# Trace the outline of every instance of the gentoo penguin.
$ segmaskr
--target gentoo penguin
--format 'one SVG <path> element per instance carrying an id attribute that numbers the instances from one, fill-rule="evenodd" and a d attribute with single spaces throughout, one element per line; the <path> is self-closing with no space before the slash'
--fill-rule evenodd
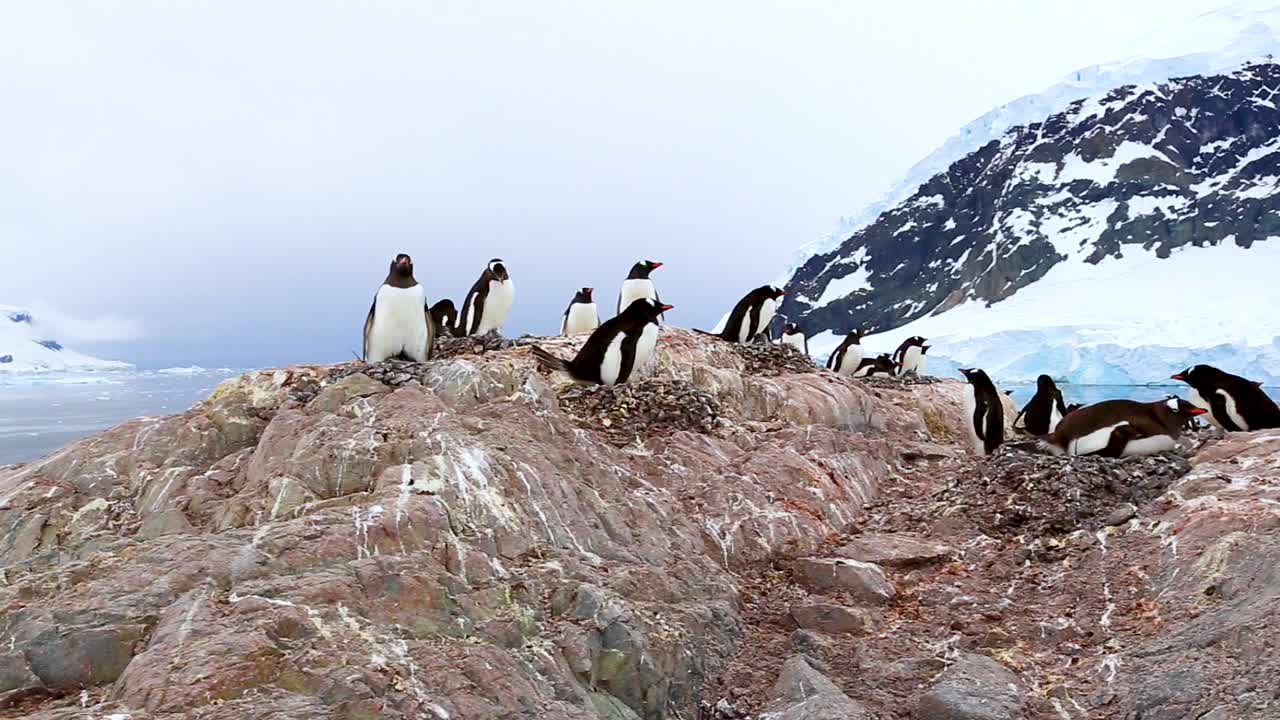
<path id="1" fill-rule="evenodd" d="M 620 313 L 638 299 L 651 299 L 660 303 L 660 298 L 652 281 L 649 276 L 652 271 L 662 266 L 663 262 L 650 261 L 635 262 L 621 288 L 616 312 Z"/>
<path id="2" fill-rule="evenodd" d="M 1081 455 L 1097 455 L 1105 457 L 1148 455 L 1172 450 L 1186 420 L 1208 412 L 1178 398 L 1173 397 L 1147 404 L 1128 400 L 1111 400 L 1088 406 L 1067 414 L 1054 432 L 1041 440 L 1045 448 L 1058 454 Z"/>
<path id="3" fill-rule="evenodd" d="M 1000 394 L 986 373 L 980 369 L 963 368 L 959 370 L 967 379 L 969 383 L 964 396 L 965 420 L 971 442 L 978 453 L 990 455 L 1004 442 L 1004 408 Z"/>
<path id="4" fill-rule="evenodd" d="M 493 259 L 467 294 L 458 326 L 460 336 L 480 335 L 499 331 L 509 312 L 514 300 L 514 286 L 506 267 L 501 259 Z"/>
<path id="5" fill-rule="evenodd" d="M 897 369 L 897 374 L 901 376 L 912 373 L 918 376 L 923 374 L 925 369 L 925 354 L 928 348 L 925 338 L 918 336 L 913 336 L 904 341 L 893 354 L 893 360 Z"/>
<path id="6" fill-rule="evenodd" d="M 1280 427 L 1280 408 L 1261 388 L 1261 384 L 1220 370 L 1208 365 L 1196 365 L 1171 377 L 1191 386 L 1189 397 L 1192 404 L 1208 411 L 1211 422 L 1227 431 L 1252 431 Z"/>
<path id="7" fill-rule="evenodd" d="M 1014 429 L 1025 431 L 1036 436 L 1046 435 L 1053 432 L 1066 414 L 1067 410 L 1062 394 L 1050 376 L 1041 374 L 1037 380 L 1037 391 L 1015 419 Z"/>
<path id="8" fill-rule="evenodd" d="M 793 347 L 806 357 L 810 356 L 809 355 L 807 343 L 807 338 L 796 323 L 786 323 L 779 343 Z"/>
<path id="9" fill-rule="evenodd" d="M 455 334 L 457 322 L 457 313 L 454 303 L 449 299 L 442 299 L 430 307 L 430 315 L 434 323 L 434 330 L 437 337 Z"/>
<path id="10" fill-rule="evenodd" d="M 600 325 L 590 336 L 572 361 L 566 361 L 537 346 L 532 346 L 532 351 L 540 366 L 545 370 L 566 372 L 578 383 L 612 385 L 627 382 L 635 370 L 647 364 L 654 356 L 658 334 L 658 316 L 673 307 L 650 299 L 640 299 L 635 301 L 620 314 Z"/>
<path id="11" fill-rule="evenodd" d="M 889 354 L 884 353 L 875 358 L 863 358 L 853 373 L 853 377 L 868 377 L 876 375 L 884 375 L 891 376 L 895 374 L 896 368 Z"/>
<path id="12" fill-rule="evenodd" d="M 859 342 L 865 333 L 860 329 L 849 332 L 844 340 L 831 355 L 828 359 L 827 368 L 838 374 L 852 376 L 860 369 L 863 358 L 863 349 Z"/>
<path id="13" fill-rule="evenodd" d="M 765 285 L 753 290 L 741 299 L 734 307 L 723 330 L 718 334 L 722 339 L 737 343 L 747 343 L 752 341 L 767 329 L 778 307 L 778 300 L 786 294 L 785 290 L 771 285 Z"/>
<path id="14" fill-rule="evenodd" d="M 593 288 L 586 287 L 579 290 L 567 308 L 562 319 L 561 335 L 572 335 L 590 332 L 596 329 L 600 323 L 596 304 L 593 299 Z"/>
<path id="15" fill-rule="evenodd" d="M 365 322 L 363 333 L 363 357 L 366 362 L 375 363 L 394 357 L 401 357 L 420 362 L 426 361 L 430 357 L 435 338 L 434 326 L 426 305 L 425 290 L 414 278 L 412 259 L 408 254 L 398 254 L 391 264 L 388 276 L 377 292 Z"/>

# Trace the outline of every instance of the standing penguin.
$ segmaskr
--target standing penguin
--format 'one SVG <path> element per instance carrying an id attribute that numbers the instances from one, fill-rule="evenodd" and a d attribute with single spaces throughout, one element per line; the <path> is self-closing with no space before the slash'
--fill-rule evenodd
<path id="1" fill-rule="evenodd" d="M 963 368 L 959 370 L 968 380 L 969 384 L 964 397 L 965 419 L 971 441 L 977 453 L 990 455 L 1004 442 L 1004 408 L 1000 394 L 984 370 Z"/>
<path id="2" fill-rule="evenodd" d="M 807 338 L 796 323 L 786 323 L 779 343 L 793 347 L 808 358 L 809 354 L 807 343 Z"/>
<path id="3" fill-rule="evenodd" d="M 467 294 L 458 326 L 460 336 L 480 335 L 499 331 L 513 304 L 515 291 L 514 286 L 505 265 L 501 259 L 493 259 Z"/>
<path id="4" fill-rule="evenodd" d="M 532 352 L 541 367 L 546 370 L 567 372 L 578 383 L 613 385 L 627 382 L 635 370 L 642 367 L 653 359 L 658 335 L 658 316 L 673 307 L 650 299 L 641 299 L 635 301 L 620 314 L 600 325 L 590 336 L 572 361 L 566 361 L 537 346 L 532 346 Z"/>
<path id="5" fill-rule="evenodd" d="M 1208 365 L 1196 365 L 1171 377 L 1191 386 L 1189 397 L 1192 404 L 1208 411 L 1211 422 L 1227 431 L 1253 431 L 1280 427 L 1280 408 L 1261 388 L 1261 384 L 1236 375 L 1230 374 Z"/>
<path id="6" fill-rule="evenodd" d="M 594 331 L 600 324 L 597 307 L 593 299 L 593 288 L 586 287 L 579 290 L 566 309 L 562 320 L 561 335 L 567 336 Z"/>
<path id="7" fill-rule="evenodd" d="M 1053 433 L 1042 440 L 1042 445 L 1047 449 L 1058 454 L 1081 455 L 1096 455 L 1113 458 L 1154 454 L 1172 450 L 1187 420 L 1208 412 L 1174 396 L 1164 400 L 1148 403 L 1125 400 L 1110 400 L 1069 412 Z"/>
<path id="8" fill-rule="evenodd" d="M 865 333 L 859 329 L 850 332 L 828 359 L 827 368 L 840 375 L 853 376 L 860 369 L 863 358 L 863 349 L 859 342 Z"/>
<path id="9" fill-rule="evenodd" d="M 619 314 L 637 299 L 651 299 L 661 304 L 660 298 L 652 281 L 649 276 L 652 271 L 664 265 L 660 262 L 647 260 L 635 263 L 623 283 L 620 292 L 616 312 Z"/>
<path id="10" fill-rule="evenodd" d="M 778 300 L 786 294 L 786 290 L 767 284 L 753 290 L 741 299 L 732 310 L 723 330 L 718 335 L 726 341 L 738 343 L 747 343 L 752 341 L 767 329 L 778 307 Z"/>
<path id="11" fill-rule="evenodd" d="M 364 324 L 363 337 L 363 360 L 373 364 L 390 358 L 401 357 L 420 362 L 429 360 L 434 342 L 434 326 L 426 305 L 425 290 L 414 278 L 411 256 L 401 253 L 392 261 L 388 276 L 377 292 Z"/>
<path id="12" fill-rule="evenodd" d="M 853 377 L 858 378 L 879 375 L 891 376 L 895 374 L 896 367 L 888 353 L 883 353 L 875 358 L 863 358 L 853 373 Z"/>
<path id="13" fill-rule="evenodd" d="M 913 336 L 904 341 L 894 353 L 893 360 L 897 368 L 897 375 L 902 376 L 912 373 L 918 376 L 924 373 L 926 361 L 925 354 L 929 347 L 926 343 L 926 339 L 919 336 Z"/>
<path id="14" fill-rule="evenodd" d="M 430 315 L 434 324 L 434 329 L 436 337 L 455 334 L 457 322 L 457 313 L 455 305 L 451 299 L 442 299 L 430 307 Z"/>
<path id="15" fill-rule="evenodd" d="M 1062 394 L 1050 376 L 1041 374 L 1037 380 L 1037 391 L 1031 399 L 1014 420 L 1014 429 L 1023 430 L 1035 436 L 1046 435 L 1053 432 L 1067 413 L 1067 409 Z"/>

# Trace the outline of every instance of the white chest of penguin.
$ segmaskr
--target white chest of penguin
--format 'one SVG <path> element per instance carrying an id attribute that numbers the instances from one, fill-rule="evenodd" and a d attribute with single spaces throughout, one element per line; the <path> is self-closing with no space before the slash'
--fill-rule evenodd
<path id="1" fill-rule="evenodd" d="M 649 322 L 644 327 L 634 347 L 635 354 L 628 374 L 624 377 L 620 377 L 622 371 L 625 333 L 618 333 L 609 344 L 605 351 L 601 371 L 601 379 L 604 385 L 613 385 L 619 382 L 626 382 L 633 377 L 654 358 L 658 336 L 658 325 Z"/>
<path id="2" fill-rule="evenodd" d="M 853 375 L 857 370 L 863 357 L 863 351 L 861 345 L 851 345 L 846 347 L 843 353 L 838 359 L 836 365 L 832 370 L 838 374 Z"/>
<path id="3" fill-rule="evenodd" d="M 427 327 L 425 305 L 425 292 L 421 284 L 405 289 L 383 284 L 376 295 L 373 324 L 370 332 L 369 362 L 379 362 L 402 352 L 416 360 L 425 360 L 424 354 L 427 338 Z"/>
<path id="4" fill-rule="evenodd" d="M 806 353 L 806 343 L 804 335 L 800 333 L 792 333 L 794 334 L 784 335 L 781 343 L 793 346 L 802 353 Z"/>
<path id="5" fill-rule="evenodd" d="M 750 341 L 766 329 L 774 316 L 778 305 L 773 298 L 766 298 L 761 304 L 757 323 L 752 324 L 752 314 L 749 310 L 743 321 L 739 333 L 739 341 L 745 343 Z"/>
<path id="6" fill-rule="evenodd" d="M 901 373 L 905 374 L 910 372 L 914 372 L 918 374 L 923 374 L 924 370 L 924 356 L 920 347 L 913 345 L 905 350 L 903 354 Z"/>
<path id="7" fill-rule="evenodd" d="M 647 278 L 631 278 L 623 282 L 620 295 L 619 312 L 630 306 L 636 299 L 657 299 L 657 294 L 652 280 Z"/>
<path id="8" fill-rule="evenodd" d="M 484 299 L 479 324 L 474 334 L 482 335 L 492 331 L 500 330 L 513 304 L 514 298 L 514 287 L 513 282 L 509 279 L 504 281 L 490 280 L 488 292 Z"/>
<path id="9" fill-rule="evenodd" d="M 597 308 L 595 303 L 575 303 L 569 309 L 564 321 L 562 332 L 568 335 L 590 332 L 596 328 L 599 324 Z"/>

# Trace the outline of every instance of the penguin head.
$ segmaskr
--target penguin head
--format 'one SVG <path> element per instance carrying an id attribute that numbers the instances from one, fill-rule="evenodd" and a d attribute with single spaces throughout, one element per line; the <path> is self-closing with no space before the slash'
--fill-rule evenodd
<path id="1" fill-rule="evenodd" d="M 981 383 L 990 384 L 991 382 L 983 369 L 971 368 L 960 368 L 958 371 L 965 376 L 970 383 L 975 385 Z"/>
<path id="2" fill-rule="evenodd" d="M 1163 406 L 1170 412 L 1175 415 L 1188 419 L 1208 413 L 1205 409 L 1198 407 L 1176 396 L 1170 395 L 1163 402 Z"/>
<path id="3" fill-rule="evenodd" d="M 1037 379 L 1037 386 L 1039 390 L 1050 391 L 1054 390 L 1056 386 L 1052 378 L 1046 374 L 1042 374 Z"/>
<path id="4" fill-rule="evenodd" d="M 661 303 L 651 298 L 642 298 L 634 300 L 623 312 L 623 315 L 630 316 L 648 322 L 657 322 L 661 314 L 669 310 L 673 309 L 673 306 Z"/>
<path id="5" fill-rule="evenodd" d="M 1192 386 L 1203 386 L 1211 384 L 1224 373 L 1216 368 L 1208 365 L 1199 364 L 1190 367 L 1183 371 L 1175 374 L 1170 377 L 1172 379 L 1184 382 Z"/>
<path id="6" fill-rule="evenodd" d="M 865 331 L 861 328 L 850 331 L 846 337 L 854 344 L 860 344 L 861 339 L 865 336 Z"/>
<path id="7" fill-rule="evenodd" d="M 776 300 L 786 295 L 787 293 L 785 289 L 775 286 L 769 285 L 764 287 L 767 289 L 767 297 Z"/>
<path id="8" fill-rule="evenodd" d="M 661 267 L 664 263 L 656 261 L 646 260 L 634 264 L 628 276 L 628 279 L 647 279 L 652 271 Z"/>
<path id="9" fill-rule="evenodd" d="M 798 324 L 793 322 L 789 322 L 784 326 L 783 333 L 787 335 L 792 335 L 797 334 L 801 332 Z"/>
<path id="10" fill-rule="evenodd" d="M 577 291 L 573 302 L 576 304 L 588 304 L 593 303 L 593 288 L 585 287 Z"/>
<path id="11" fill-rule="evenodd" d="M 398 280 L 407 281 L 413 279 L 413 265 L 412 258 L 408 254 L 400 253 L 391 262 L 389 272 L 388 280 Z"/>
<path id="12" fill-rule="evenodd" d="M 500 281 L 505 281 L 509 279 L 509 275 L 503 260 L 495 258 L 490 261 L 488 265 L 488 270 L 492 273 L 494 277 Z"/>

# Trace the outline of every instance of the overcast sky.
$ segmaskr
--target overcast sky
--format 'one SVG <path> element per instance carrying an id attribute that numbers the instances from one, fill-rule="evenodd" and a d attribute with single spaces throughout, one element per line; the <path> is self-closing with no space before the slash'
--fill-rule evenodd
<path id="1" fill-rule="evenodd" d="M 1039 91 L 1078 67 L 1127 56 L 1132 39 L 1159 23 L 1221 4 L 1212 0 L 899 0 L 895 2 L 527 2 L 120 1 L 100 2 L 0 1 L 0 304 L 38 305 L 81 320 L 67 325 L 80 348 L 150 366 L 185 364 L 249 366 L 345 359 L 356 347 L 368 305 L 395 252 L 410 252 L 430 297 L 461 299 L 491 256 L 507 260 L 519 292 L 506 335 L 553 332 L 575 288 L 590 284 L 608 306 L 631 263 L 645 257 L 667 262 L 654 276 L 677 324 L 709 326 L 746 290 L 775 279 L 796 249 L 882 193 L 891 182 L 969 120 L 1020 95 Z"/>

